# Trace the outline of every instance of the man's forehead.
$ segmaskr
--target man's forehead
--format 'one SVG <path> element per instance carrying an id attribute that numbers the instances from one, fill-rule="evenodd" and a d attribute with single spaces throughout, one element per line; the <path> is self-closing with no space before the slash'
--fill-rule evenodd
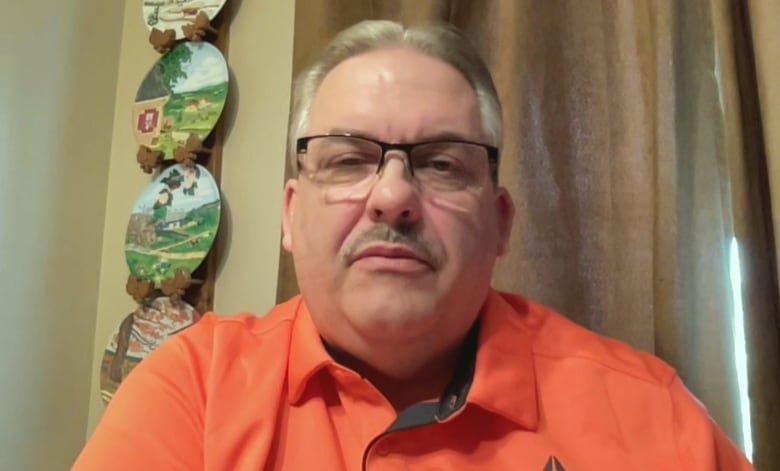
<path id="1" fill-rule="evenodd" d="M 475 93 L 466 79 L 452 66 L 441 60 L 411 49 L 395 47 L 377 50 L 347 59 L 334 68 L 325 78 L 316 93 L 312 104 L 309 132 L 334 133 L 338 130 L 384 140 L 432 139 L 438 137 L 476 138 L 474 126 L 479 130 L 479 111 Z M 406 129 L 395 129 L 400 122 Z"/>
<path id="2" fill-rule="evenodd" d="M 472 137 L 464 133 L 447 129 L 443 126 L 439 125 L 438 127 L 433 127 L 420 131 L 415 139 L 418 141 L 436 141 L 459 140 L 468 140 Z M 381 141 L 384 137 L 371 130 L 347 127 L 340 127 L 336 126 L 324 130 L 321 134 L 359 136 Z"/>
<path id="3" fill-rule="evenodd" d="M 344 60 L 334 67 L 325 77 L 320 88 L 342 84 L 370 86 L 374 86 L 401 81 L 413 81 L 419 86 L 431 85 L 461 87 L 470 87 L 465 77 L 451 65 L 440 59 L 407 46 L 389 46 L 363 53 Z"/>

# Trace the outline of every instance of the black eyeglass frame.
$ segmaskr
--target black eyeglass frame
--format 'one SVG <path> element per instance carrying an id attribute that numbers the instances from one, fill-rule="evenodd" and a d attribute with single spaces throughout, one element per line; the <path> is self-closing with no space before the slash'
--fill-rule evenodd
<path id="1" fill-rule="evenodd" d="M 377 168 L 376 172 L 379 173 L 384 165 L 386 154 L 392 150 L 399 150 L 405 154 L 407 166 L 412 176 L 414 175 L 414 169 L 411 161 L 411 157 L 413 149 L 422 145 L 453 143 L 459 143 L 477 146 L 485 149 L 492 178 L 494 183 L 497 182 L 497 171 L 499 159 L 499 151 L 497 147 L 483 143 L 460 139 L 436 139 L 423 141 L 412 143 L 390 143 L 363 136 L 346 133 L 340 134 L 321 134 L 301 137 L 296 140 L 296 151 L 298 172 L 302 170 L 301 155 L 308 153 L 308 145 L 311 140 L 322 138 L 332 137 L 353 138 L 376 144 L 381 148 L 382 152 Z"/>

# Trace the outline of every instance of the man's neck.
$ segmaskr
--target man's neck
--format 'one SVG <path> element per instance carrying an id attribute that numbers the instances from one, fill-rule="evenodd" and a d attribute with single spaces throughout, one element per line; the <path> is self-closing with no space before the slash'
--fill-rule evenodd
<path id="1" fill-rule="evenodd" d="M 472 331 L 464 340 L 435 354 L 431 353 L 429 344 L 416 348 L 412 345 L 390 346 L 385 349 L 373 345 L 369 353 L 358 356 L 333 348 L 327 348 L 335 361 L 354 371 L 373 384 L 385 397 L 396 410 L 400 411 L 418 402 L 438 400 L 452 380 L 459 366 L 464 361 L 463 354 L 474 355 L 473 348 L 464 348 L 464 344 L 468 341 L 476 342 L 476 338 L 470 338 L 476 335 L 476 331 Z"/>

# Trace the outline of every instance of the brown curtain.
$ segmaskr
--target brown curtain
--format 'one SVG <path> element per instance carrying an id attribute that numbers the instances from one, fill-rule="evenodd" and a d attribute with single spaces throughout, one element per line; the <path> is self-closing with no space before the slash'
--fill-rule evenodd
<path id="1" fill-rule="evenodd" d="M 748 0 L 741 11 L 739 25 L 740 37 L 745 44 L 743 55 L 737 52 L 739 66 L 746 76 L 740 81 L 743 100 L 743 112 L 745 167 L 741 175 L 748 175 L 747 183 L 750 187 L 746 193 L 740 213 L 749 215 L 746 219 L 748 223 L 741 227 L 750 243 L 746 244 L 747 273 L 753 280 L 746 280 L 752 306 L 747 322 L 748 338 L 751 343 L 750 367 L 755 379 L 751 379 L 751 395 L 753 402 L 753 419 L 762 435 L 758 435 L 758 446 L 775 447 L 780 443 L 780 390 L 777 379 L 780 368 L 780 317 L 777 313 L 777 298 L 771 295 L 778 289 L 778 270 L 780 259 L 775 241 L 780 233 L 780 90 L 777 86 L 777 79 L 780 75 L 780 30 L 776 27 L 780 15 L 780 3 L 775 0 Z M 768 465 L 765 469 L 780 469 L 780 452 L 775 450 L 775 455 L 766 457 Z"/>
<path id="2" fill-rule="evenodd" d="M 705 403 L 715 419 L 738 443 L 742 443 L 734 345 L 734 305 L 729 276 L 729 249 L 734 236 L 738 240 L 742 259 L 755 463 L 759 469 L 780 469 L 780 451 L 775 445 L 780 435 L 780 373 L 778 294 L 769 184 L 756 71 L 750 10 L 742 0 L 639 0 L 635 1 L 525 0 L 298 0 L 296 10 L 294 65 L 296 74 L 336 31 L 365 18 L 389 18 L 411 23 L 435 19 L 449 21 L 465 29 L 485 57 L 493 73 L 504 105 L 505 135 L 499 179 L 512 192 L 518 209 L 511 254 L 499 264 L 493 285 L 538 300 L 590 328 L 656 354 L 676 367 L 692 391 Z M 291 260 L 282 254 L 277 298 L 286 299 L 297 292 Z"/>

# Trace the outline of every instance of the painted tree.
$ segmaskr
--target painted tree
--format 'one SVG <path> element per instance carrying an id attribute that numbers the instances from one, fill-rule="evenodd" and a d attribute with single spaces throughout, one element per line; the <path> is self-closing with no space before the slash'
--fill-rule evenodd
<path id="1" fill-rule="evenodd" d="M 179 81 L 186 79 L 188 76 L 184 68 L 186 64 L 190 63 L 193 55 L 192 51 L 187 43 L 182 43 L 167 53 L 161 60 L 158 65 L 161 80 L 161 84 L 167 91 L 169 95 L 173 93 L 173 89 Z"/>

